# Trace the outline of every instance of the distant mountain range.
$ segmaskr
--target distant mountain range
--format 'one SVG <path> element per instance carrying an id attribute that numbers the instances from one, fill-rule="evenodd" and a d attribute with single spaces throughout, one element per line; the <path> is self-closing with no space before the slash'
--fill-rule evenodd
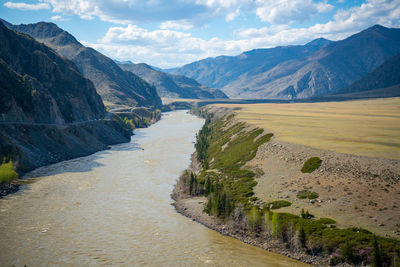
<path id="1" fill-rule="evenodd" d="M 80 43 L 70 34 L 52 23 L 41 22 L 33 24 L 28 24 L 14 25 L 3 21 L 8 28 L 27 34 L 52 48 L 59 54 L 73 61 L 77 66 L 80 72 L 87 78 L 92 81 L 95 86 L 97 91 L 106 103 L 129 105 L 130 106 L 152 106 L 157 107 L 161 106 L 161 100 L 157 94 L 156 89 L 136 75 L 132 74 L 131 72 L 123 71 L 114 61 L 95 50 L 84 46 Z"/>
<path id="2" fill-rule="evenodd" d="M 150 84 L 156 87 L 158 93 L 161 97 L 172 98 L 192 98 L 196 99 L 201 98 L 227 98 L 227 96 L 220 90 L 207 87 L 200 84 L 195 80 L 182 75 L 175 75 L 166 73 L 156 69 L 144 63 L 134 64 L 130 62 L 124 63 L 120 62 L 119 66 L 124 70 L 129 71 L 137 75 Z"/>
<path id="3" fill-rule="evenodd" d="M 252 50 L 233 57 L 225 56 L 210 58 L 188 64 L 176 69 L 168 70 L 172 73 L 184 75 L 195 79 L 207 86 L 219 88 L 230 97 L 239 98 L 267 98 L 290 99 L 300 99 L 330 94 L 346 87 L 373 71 L 387 60 L 400 53 L 400 29 L 389 28 L 376 25 L 341 41 L 334 42 L 323 39 L 317 39 L 303 46 L 291 46 Z"/>

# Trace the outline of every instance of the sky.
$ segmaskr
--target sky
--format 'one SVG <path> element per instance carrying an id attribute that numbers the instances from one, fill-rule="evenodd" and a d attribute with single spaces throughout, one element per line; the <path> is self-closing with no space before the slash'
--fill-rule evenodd
<path id="1" fill-rule="evenodd" d="M 340 40 L 376 24 L 388 27 L 400 28 L 400 0 L 228 0 L 80 0 L 5 0 L 0 0 L 0 17 L 13 24 L 27 24 L 42 21 L 52 22 L 73 35 L 83 44 L 94 48 L 112 58 L 122 61 L 129 60 L 135 63 L 143 62 L 161 68 L 171 68 L 209 57 L 224 55 L 237 55 L 245 51 L 260 48 L 268 48 L 278 46 L 304 44 L 317 38 L 323 37 L 334 41 Z"/>

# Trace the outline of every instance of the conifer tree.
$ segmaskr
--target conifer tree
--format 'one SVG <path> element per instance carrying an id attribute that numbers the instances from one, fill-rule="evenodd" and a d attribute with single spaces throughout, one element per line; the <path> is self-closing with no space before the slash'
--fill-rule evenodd
<path id="1" fill-rule="evenodd" d="M 382 266 L 382 262 L 380 250 L 378 242 L 376 237 L 374 234 L 373 242 L 372 259 L 371 266 L 376 267 L 380 267 Z"/>

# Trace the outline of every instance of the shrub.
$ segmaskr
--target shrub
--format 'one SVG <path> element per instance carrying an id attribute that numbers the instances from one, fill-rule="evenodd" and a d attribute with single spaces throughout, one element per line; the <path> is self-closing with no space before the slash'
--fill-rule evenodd
<path id="1" fill-rule="evenodd" d="M 311 199 L 315 199 L 319 197 L 318 193 L 307 190 L 303 190 L 299 192 L 298 191 L 297 197 L 300 199 L 305 199 L 307 198 L 311 200 Z"/>
<path id="2" fill-rule="evenodd" d="M 0 166 L 0 183 L 7 183 L 18 178 L 18 174 L 15 172 L 13 162 L 11 161 L 7 162 L 3 162 Z"/>
<path id="3" fill-rule="evenodd" d="M 342 260 L 345 262 L 350 263 L 354 263 L 355 261 L 354 244 L 351 243 L 347 240 L 342 247 Z"/>
<path id="4" fill-rule="evenodd" d="M 274 237 L 278 237 L 279 231 L 280 233 L 279 217 L 278 213 L 274 212 L 273 211 L 271 222 L 271 233 Z"/>
<path id="5" fill-rule="evenodd" d="M 304 164 L 301 170 L 301 172 L 306 173 L 310 173 L 312 172 L 321 166 L 322 160 L 318 157 L 313 157 L 309 159 L 304 163 Z"/>
<path id="6" fill-rule="evenodd" d="M 263 215 L 262 211 L 256 206 L 253 206 L 250 210 L 247 216 L 248 218 L 249 226 L 253 231 L 260 232 L 262 223 Z"/>
<path id="7" fill-rule="evenodd" d="M 286 207 L 291 206 L 291 202 L 284 200 L 279 200 L 271 202 L 270 202 L 264 205 L 266 206 L 263 206 L 267 209 L 273 209 L 271 210 L 278 209 L 284 207 Z"/>

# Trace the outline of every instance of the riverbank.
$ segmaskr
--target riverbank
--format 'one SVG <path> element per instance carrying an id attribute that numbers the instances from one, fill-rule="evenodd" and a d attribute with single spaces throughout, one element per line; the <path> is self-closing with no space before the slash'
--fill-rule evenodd
<path id="1" fill-rule="evenodd" d="M 10 183 L 0 184 L 0 198 L 1 198 L 7 195 L 15 193 L 18 191 L 21 185 L 16 182 L 12 182 Z"/>
<path id="2" fill-rule="evenodd" d="M 397 160 L 374 159 L 328 152 L 281 142 L 272 136 L 269 141 L 262 143 L 252 156 L 247 155 L 245 161 L 232 162 L 228 159 L 235 156 L 229 145 L 236 143 L 238 138 L 257 130 L 256 126 L 247 125 L 237 119 L 231 110 L 224 108 L 208 108 L 201 109 L 200 114 L 206 117 L 211 114 L 212 122 L 207 127 L 210 136 L 207 140 L 211 143 L 206 147 L 201 164 L 196 161 L 198 157 L 194 156 L 191 166 L 179 179 L 172 196 L 176 202 L 174 206 L 178 212 L 212 229 L 250 244 L 315 265 L 340 265 L 345 263 L 366 264 L 371 261 L 374 234 L 358 227 L 366 226 L 353 220 L 346 224 L 346 218 L 364 219 L 359 212 L 369 213 L 369 220 L 387 220 L 388 224 L 380 222 L 376 225 L 382 230 L 389 224 L 385 236 L 398 236 L 396 221 L 400 214 L 397 210 L 398 169 Z M 387 238 L 379 237 L 380 246 L 385 247 L 385 263 L 395 260 L 400 251 L 399 241 Z M 300 170 L 304 162 L 312 156 L 320 156 L 323 164 L 314 172 L 303 174 Z M 235 194 L 244 190 L 235 176 L 242 171 L 253 179 L 247 178 L 246 195 L 239 199 Z M 299 199 L 298 194 L 303 190 L 320 193 L 314 199 Z M 277 211 L 270 209 L 272 202 L 278 200 L 287 202 L 290 207 L 283 207 Z M 297 216 L 301 209 L 305 209 L 310 216 Z M 230 169 L 237 163 L 243 167 L 231 173 Z M 352 206 L 352 200 L 362 204 L 361 208 Z M 231 211 L 229 203 L 235 201 L 235 210 Z M 210 192 L 210 180 L 213 188 L 220 188 Z M 367 209 L 366 205 L 373 205 L 377 208 Z M 231 166 L 224 166 L 223 162 L 230 164 L 235 163 Z M 236 206 L 243 207 L 238 213 Z M 390 207 L 382 209 L 381 204 Z M 334 219 L 325 220 L 326 216 Z M 314 215 L 321 220 L 313 219 Z M 370 226 L 371 231 L 377 229 Z"/>
<path id="3" fill-rule="evenodd" d="M 329 258 L 309 255 L 299 250 L 295 251 L 288 249 L 285 243 L 281 242 L 278 240 L 266 240 L 264 236 L 256 235 L 250 231 L 246 231 L 235 226 L 231 221 L 227 223 L 219 219 L 204 212 L 205 206 L 207 202 L 207 198 L 203 196 L 196 196 L 194 197 L 185 193 L 184 185 L 180 179 L 174 187 L 173 193 L 171 196 L 175 202 L 172 204 L 175 208 L 177 212 L 225 236 L 228 236 L 239 240 L 243 242 L 263 249 L 267 251 L 275 253 L 309 264 L 317 266 L 325 266 L 329 265 Z M 192 162 L 189 170 L 195 172 L 199 171 L 201 168 L 196 159 L 196 155 L 195 152 L 192 156 Z"/>
<path id="4" fill-rule="evenodd" d="M 229 266 L 233 267 L 246 266 L 282 266 L 301 267 L 305 265 L 286 257 L 264 251 L 256 247 L 245 244 L 235 239 L 223 236 L 177 213 L 171 205 L 170 195 L 180 173 L 189 165 L 196 134 L 205 121 L 184 111 L 175 111 L 163 115 L 161 120 L 147 128 L 135 130 L 130 142 L 112 146 L 110 150 L 101 151 L 86 157 L 70 160 L 43 167 L 28 173 L 22 191 L 0 201 L 0 231 L 2 235 L 0 239 L 0 266 L 162 266 Z"/>
<path id="5" fill-rule="evenodd" d="M 71 159 L 87 156 L 99 151 L 108 149 L 112 145 L 129 142 L 135 128 L 144 128 L 158 121 L 161 117 L 161 112 L 157 110 L 153 111 L 145 109 L 136 109 L 131 112 L 114 114 L 108 119 L 62 125 L 40 124 L 42 125 L 18 123 L 0 125 L 0 159 L 11 159 L 15 164 L 15 169 L 20 178 L 26 173 L 40 167 Z M 4 183 L 0 184 L 0 198 L 18 191 L 21 186 L 19 180 L 15 180 L 10 183 Z"/>

